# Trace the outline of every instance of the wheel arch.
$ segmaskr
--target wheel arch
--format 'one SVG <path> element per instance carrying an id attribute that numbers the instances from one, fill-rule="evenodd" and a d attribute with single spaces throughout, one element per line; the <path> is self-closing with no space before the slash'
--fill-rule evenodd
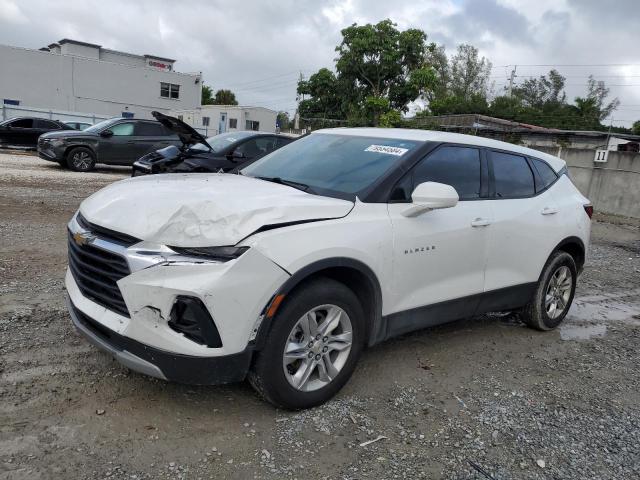
<path id="1" fill-rule="evenodd" d="M 65 147 L 65 149 L 63 155 L 65 162 L 68 158 L 69 154 L 73 149 L 81 147 L 84 148 L 88 149 L 93 155 L 95 160 L 96 159 L 97 161 L 97 154 L 95 149 L 92 145 L 85 144 L 79 143 L 81 144 L 75 144 Z"/>
<path id="2" fill-rule="evenodd" d="M 570 254 L 574 259 L 578 272 L 582 272 L 586 258 L 586 249 L 583 241 L 578 237 L 572 236 L 564 239 L 555 247 L 551 253 L 552 254 L 558 251 L 564 251 Z"/>
<path id="3" fill-rule="evenodd" d="M 368 346 L 375 344 L 380 335 L 379 331 L 382 327 L 382 296 L 380 284 L 377 276 L 369 266 L 358 260 L 346 257 L 335 257 L 316 261 L 296 271 L 276 292 L 262 311 L 264 318 L 255 339 L 255 349 L 260 350 L 273 324 L 272 320 L 281 301 L 296 290 L 314 279 L 323 277 L 330 278 L 343 284 L 354 292 L 361 304 L 365 314 L 366 336 Z M 271 312 L 276 301 L 275 309 Z"/>

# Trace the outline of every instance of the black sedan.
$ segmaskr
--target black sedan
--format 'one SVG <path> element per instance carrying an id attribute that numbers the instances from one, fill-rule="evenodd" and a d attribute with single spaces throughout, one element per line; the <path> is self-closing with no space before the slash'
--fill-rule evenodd
<path id="1" fill-rule="evenodd" d="M 133 164 L 132 176 L 161 173 L 196 172 L 226 172 L 245 166 L 263 156 L 293 141 L 295 137 L 279 134 L 254 131 L 239 131 L 229 132 L 206 138 L 194 129 L 177 118 L 164 115 L 158 112 L 152 112 L 153 116 L 168 129 L 177 134 L 181 138 L 183 144 L 181 148 L 170 146 L 145 155 Z"/>
<path id="2" fill-rule="evenodd" d="M 0 144 L 7 146 L 15 146 L 36 148 L 38 139 L 42 134 L 54 131 L 71 130 L 71 127 L 59 121 L 32 117 L 16 117 L 0 123 Z"/>

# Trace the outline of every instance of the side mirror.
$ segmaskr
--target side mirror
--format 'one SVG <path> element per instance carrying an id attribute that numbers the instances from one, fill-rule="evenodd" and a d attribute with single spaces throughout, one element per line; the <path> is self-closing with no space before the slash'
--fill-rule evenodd
<path id="1" fill-rule="evenodd" d="M 109 138 L 109 137 L 113 136 L 113 134 L 112 130 L 108 129 L 107 129 L 100 132 L 100 136 L 105 138 Z"/>
<path id="2" fill-rule="evenodd" d="M 231 158 L 234 159 L 242 159 L 246 158 L 244 154 L 242 152 L 236 151 L 234 150 L 230 155 Z"/>
<path id="3" fill-rule="evenodd" d="M 412 202 L 411 206 L 401 213 L 405 216 L 410 217 L 417 216 L 427 211 L 436 209 L 449 208 L 454 206 L 458 203 L 459 197 L 456 191 L 452 186 L 435 182 L 425 182 L 416 186 L 412 194 Z"/>

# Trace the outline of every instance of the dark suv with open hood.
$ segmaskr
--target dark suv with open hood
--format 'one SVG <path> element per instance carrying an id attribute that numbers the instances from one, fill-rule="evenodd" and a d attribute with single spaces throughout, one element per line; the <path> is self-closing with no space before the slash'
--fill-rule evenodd
<path id="1" fill-rule="evenodd" d="M 113 118 L 99 123 L 82 131 L 74 130 L 69 130 L 47 133 L 40 136 L 38 140 L 38 154 L 43 159 L 57 162 L 76 171 L 88 171 L 93 169 L 96 163 L 116 165 L 132 165 L 134 161 L 148 153 L 164 147 L 182 145 L 180 138 L 176 133 L 168 129 L 162 124 L 153 120 L 128 119 L 124 118 Z"/>
<path id="2" fill-rule="evenodd" d="M 153 116 L 166 128 L 176 133 L 182 141 L 182 147 L 171 146 L 149 153 L 134 163 L 132 176 L 161 173 L 194 172 L 228 172 L 245 166 L 267 154 L 293 141 L 296 137 L 265 132 L 251 131 L 239 131 L 229 132 L 206 138 L 190 126 L 175 117 L 167 116 L 158 112 L 152 112 Z"/>

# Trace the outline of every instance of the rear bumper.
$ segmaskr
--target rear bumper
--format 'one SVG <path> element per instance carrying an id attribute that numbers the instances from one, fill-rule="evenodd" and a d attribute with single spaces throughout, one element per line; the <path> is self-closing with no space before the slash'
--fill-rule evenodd
<path id="1" fill-rule="evenodd" d="M 76 330 L 91 343 L 108 353 L 125 366 L 140 373 L 165 380 L 173 381 L 181 383 L 201 385 L 212 385 L 238 382 L 244 380 L 250 366 L 252 355 L 252 349 L 247 349 L 236 354 L 214 357 L 205 357 L 181 355 L 154 348 L 114 332 L 83 313 L 75 306 L 67 294 L 66 301 L 67 307 Z"/>

